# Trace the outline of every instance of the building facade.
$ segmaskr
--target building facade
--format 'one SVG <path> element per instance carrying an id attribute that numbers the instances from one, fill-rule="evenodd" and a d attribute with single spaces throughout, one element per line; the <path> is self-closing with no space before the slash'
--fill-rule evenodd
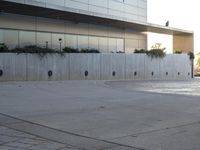
<path id="1" fill-rule="evenodd" d="M 193 32 L 168 27 L 149 24 L 147 21 L 147 0 L 0 0 L 0 43 L 4 43 L 11 49 L 18 47 L 22 47 L 30 45 L 36 45 L 42 47 L 48 46 L 50 48 L 59 50 L 60 48 L 69 47 L 81 49 L 96 49 L 103 53 L 120 52 L 133 53 L 135 49 L 147 49 L 147 33 L 152 32 L 173 35 L 173 41 L 174 49 L 180 49 L 184 51 L 193 51 Z"/>

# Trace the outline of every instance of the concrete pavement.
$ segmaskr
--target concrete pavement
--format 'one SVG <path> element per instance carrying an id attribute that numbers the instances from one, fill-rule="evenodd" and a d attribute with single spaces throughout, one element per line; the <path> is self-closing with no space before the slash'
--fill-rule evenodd
<path id="1" fill-rule="evenodd" d="M 117 149 L 163 150 L 199 150 L 200 146 L 199 142 L 200 136 L 200 99 L 199 95 L 200 83 L 199 79 L 191 81 L 101 81 L 77 81 L 43 82 L 4 82 L 0 83 L 0 125 L 5 128 L 10 128 L 34 136 L 59 143 L 79 149 L 97 150 L 106 149 L 117 150 Z"/>

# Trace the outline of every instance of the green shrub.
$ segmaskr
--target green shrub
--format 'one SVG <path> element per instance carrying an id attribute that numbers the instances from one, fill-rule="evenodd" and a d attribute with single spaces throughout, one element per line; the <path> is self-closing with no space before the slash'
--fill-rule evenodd
<path id="1" fill-rule="evenodd" d="M 42 57 L 43 57 L 47 54 L 51 54 L 55 53 L 63 55 L 63 52 L 54 50 L 55 49 L 45 48 L 39 47 L 35 45 L 27 45 L 29 46 L 25 46 L 22 48 L 16 48 L 11 50 L 11 52 L 16 53 L 32 53 L 37 54 Z"/>
<path id="2" fill-rule="evenodd" d="M 180 50 L 175 50 L 175 52 L 173 53 L 178 54 L 182 54 L 182 51 Z"/>
<path id="3" fill-rule="evenodd" d="M 29 46 L 25 46 L 21 48 L 16 48 L 11 50 L 12 52 L 21 53 L 57 53 L 59 52 L 49 48 L 44 48 L 34 45 L 27 45 Z"/>
<path id="4" fill-rule="evenodd" d="M 190 52 L 189 50 L 188 55 L 190 59 L 190 60 L 194 60 L 195 58 L 195 56 L 193 52 L 191 50 Z"/>
<path id="5" fill-rule="evenodd" d="M 147 53 L 147 50 L 143 49 L 135 49 L 134 53 Z"/>
<path id="6" fill-rule="evenodd" d="M 126 52 L 122 51 L 118 51 L 115 53 L 121 53 L 122 54 Z"/>
<path id="7" fill-rule="evenodd" d="M 79 50 L 74 48 L 69 47 L 65 47 L 63 50 L 64 53 L 79 53 Z"/>
<path id="8" fill-rule="evenodd" d="M 0 43 L 0 53 L 10 52 L 9 51 L 9 50 L 7 46 L 3 43 Z"/>
<path id="9" fill-rule="evenodd" d="M 79 52 L 84 53 L 100 53 L 99 50 L 95 49 L 81 49 L 81 51 Z"/>
<path id="10" fill-rule="evenodd" d="M 150 56 L 152 58 L 161 58 L 165 57 L 166 53 L 163 51 L 166 49 L 152 49 L 149 51 L 147 51 L 147 56 Z"/>

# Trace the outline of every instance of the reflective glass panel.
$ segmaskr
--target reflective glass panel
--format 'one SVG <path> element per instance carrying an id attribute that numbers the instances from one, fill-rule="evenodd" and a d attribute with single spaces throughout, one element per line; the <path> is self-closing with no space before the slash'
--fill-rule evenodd
<path id="1" fill-rule="evenodd" d="M 88 47 L 88 36 L 78 36 L 78 48 L 81 49 L 87 49 Z"/>
<path id="2" fill-rule="evenodd" d="M 100 37 L 99 40 L 99 49 L 101 53 L 108 53 L 108 38 L 106 38 Z"/>
<path id="3" fill-rule="evenodd" d="M 36 33 L 35 32 L 23 31 L 19 31 L 19 39 L 20 45 L 19 43 L 20 47 L 21 47 L 33 45 L 36 45 L 36 35 L 35 37 Z"/>
<path id="4" fill-rule="evenodd" d="M 18 47 L 18 46 L 19 42 L 18 44 L 19 39 L 18 38 L 18 34 L 19 32 L 15 30 L 3 30 L 4 36 L 4 43 L 9 47 L 7 48 L 12 49 Z"/>
<path id="5" fill-rule="evenodd" d="M 58 50 L 62 50 L 63 49 L 65 45 L 64 34 L 52 34 L 52 49 Z"/>
<path id="6" fill-rule="evenodd" d="M 37 36 L 36 40 L 37 38 L 37 46 L 45 48 L 48 47 L 46 48 L 51 48 L 51 44 L 52 46 L 51 41 L 51 33 L 37 32 L 36 36 Z"/>
<path id="7" fill-rule="evenodd" d="M 109 38 L 109 52 L 114 52 L 114 54 L 117 50 L 117 39 L 113 38 Z"/>
<path id="8" fill-rule="evenodd" d="M 66 45 L 64 46 L 74 48 L 78 48 L 78 46 L 77 42 L 78 44 L 77 35 L 70 35 L 66 34 L 65 37 L 65 41 Z"/>
<path id="9" fill-rule="evenodd" d="M 90 49 L 94 49 L 99 50 L 99 44 L 98 37 L 92 36 L 90 36 L 89 39 L 89 47 Z"/>
<path id="10" fill-rule="evenodd" d="M 0 43 L 4 43 L 3 32 L 3 30 L 0 30 Z"/>

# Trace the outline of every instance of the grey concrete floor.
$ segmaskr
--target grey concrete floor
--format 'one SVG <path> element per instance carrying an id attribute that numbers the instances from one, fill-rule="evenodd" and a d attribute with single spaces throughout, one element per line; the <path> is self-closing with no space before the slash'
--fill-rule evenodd
<path id="1" fill-rule="evenodd" d="M 148 150 L 200 150 L 200 80 L 193 80 L 191 81 L 88 81 L 32 82 L 4 82 L 0 83 L 0 125 L 9 128 L 16 130 L 35 136 L 67 145 L 73 146 L 77 148 L 89 150 L 127 150 L 131 149 Z"/>

